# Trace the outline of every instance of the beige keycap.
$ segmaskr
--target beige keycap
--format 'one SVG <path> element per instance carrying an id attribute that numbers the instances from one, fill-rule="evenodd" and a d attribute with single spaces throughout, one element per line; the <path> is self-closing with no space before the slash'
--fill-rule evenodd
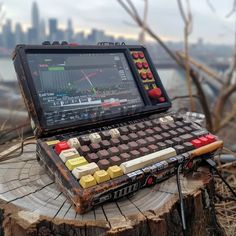
<path id="1" fill-rule="evenodd" d="M 69 148 L 71 149 L 64 150 L 61 152 L 59 156 L 64 163 L 69 159 L 74 158 L 75 155 L 79 153 L 78 152 L 75 148 Z"/>
<path id="2" fill-rule="evenodd" d="M 98 143 L 102 140 L 100 135 L 97 133 L 93 133 L 89 135 L 89 139 L 90 139 L 92 143 Z"/>
<path id="3" fill-rule="evenodd" d="M 171 157 L 173 157 L 177 155 L 175 149 L 173 148 L 168 148 L 166 149 L 140 157 L 123 163 L 120 166 L 124 173 L 125 174 L 132 172 L 145 167 L 152 164 L 165 160 Z"/>
<path id="4" fill-rule="evenodd" d="M 91 163 L 77 167 L 73 169 L 72 174 L 76 177 L 74 178 L 79 179 L 83 176 L 91 174 L 92 176 L 96 171 L 100 170 L 99 169 L 98 165 L 94 162 L 91 162 Z"/>
<path id="5" fill-rule="evenodd" d="M 114 128 L 115 129 L 111 129 L 109 130 L 109 134 L 110 134 L 112 138 L 119 138 L 120 137 L 120 133 L 118 129 Z"/>
<path id="6" fill-rule="evenodd" d="M 76 138 L 70 138 L 67 143 L 68 143 L 68 145 L 72 148 L 76 148 L 77 149 L 81 146 L 79 140 Z"/>

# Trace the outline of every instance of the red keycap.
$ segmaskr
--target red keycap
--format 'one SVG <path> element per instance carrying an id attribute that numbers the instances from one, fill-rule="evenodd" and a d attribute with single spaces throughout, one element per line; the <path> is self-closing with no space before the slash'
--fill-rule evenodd
<path id="1" fill-rule="evenodd" d="M 142 64 L 143 68 L 147 69 L 149 67 L 147 62 L 143 62 Z"/>
<path id="2" fill-rule="evenodd" d="M 55 152 L 58 154 L 62 153 L 60 152 L 62 151 L 70 148 L 67 142 L 66 141 L 62 141 L 62 142 L 56 144 L 55 147 Z"/>
<path id="3" fill-rule="evenodd" d="M 148 75 L 144 72 L 141 72 L 140 75 L 143 80 L 146 80 L 147 76 Z"/>
<path id="4" fill-rule="evenodd" d="M 165 102 L 165 98 L 164 97 L 160 97 L 159 100 L 159 102 Z"/>
<path id="5" fill-rule="evenodd" d="M 208 142 L 208 143 L 212 143 L 212 142 L 216 141 L 216 140 L 215 136 L 214 136 L 210 134 L 208 135 L 206 135 L 205 138 L 207 138 Z"/>
<path id="6" fill-rule="evenodd" d="M 148 186 L 149 185 L 152 185 L 154 182 L 153 177 L 149 177 L 147 181 Z"/>
<path id="7" fill-rule="evenodd" d="M 144 58 L 144 53 L 143 52 L 139 52 L 139 58 L 142 59 Z"/>
<path id="8" fill-rule="evenodd" d="M 198 139 L 195 139 L 191 141 L 191 142 L 195 148 L 198 148 L 202 146 L 202 142 Z"/>
<path id="9" fill-rule="evenodd" d="M 147 78 L 152 79 L 153 77 L 152 73 L 151 72 L 147 72 L 147 74 L 146 72 Z"/>
<path id="10" fill-rule="evenodd" d="M 132 53 L 133 59 L 138 59 L 139 58 L 139 54 L 137 52 L 133 52 L 135 53 Z"/>
<path id="11" fill-rule="evenodd" d="M 207 145 L 209 143 L 207 138 L 203 137 L 201 137 L 198 139 L 202 142 L 202 146 L 205 145 Z"/>
<path id="12" fill-rule="evenodd" d="M 150 90 L 149 89 L 148 94 L 151 98 L 156 100 L 159 99 L 162 94 L 161 90 L 159 88 L 155 88 Z"/>
<path id="13" fill-rule="evenodd" d="M 136 62 L 136 66 L 138 69 L 142 69 L 143 66 L 141 62 Z"/>

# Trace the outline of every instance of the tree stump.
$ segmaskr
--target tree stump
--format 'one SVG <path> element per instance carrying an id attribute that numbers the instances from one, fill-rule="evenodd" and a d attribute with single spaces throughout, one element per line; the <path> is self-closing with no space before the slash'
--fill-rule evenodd
<path id="1" fill-rule="evenodd" d="M 25 146 L 23 156 L 6 161 L 0 163 L 0 236 L 31 236 L 35 235 L 42 236 L 72 236 L 129 235 L 127 236 L 136 235 L 144 236 L 155 235 L 183 235 L 181 220 L 179 209 L 179 201 L 175 176 L 150 188 L 146 188 L 139 191 L 136 195 L 114 202 L 106 203 L 83 215 L 78 215 L 67 199 L 48 175 L 43 167 L 40 166 L 36 158 L 34 145 Z M 184 196 L 184 200 L 186 211 L 186 221 L 188 230 L 186 235 L 224 235 L 224 231 L 219 227 L 216 219 L 213 202 L 214 194 L 214 190 L 213 179 L 207 168 L 190 176 L 186 177 L 181 177 L 181 183 Z"/>

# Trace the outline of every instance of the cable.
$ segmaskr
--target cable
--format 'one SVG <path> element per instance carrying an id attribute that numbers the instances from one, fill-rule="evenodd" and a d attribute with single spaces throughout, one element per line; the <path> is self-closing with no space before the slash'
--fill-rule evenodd
<path id="1" fill-rule="evenodd" d="M 221 179 L 229 189 L 236 199 L 236 193 L 225 179 L 220 173 L 216 167 L 215 166 L 215 162 L 213 160 L 209 159 L 205 161 L 207 162 L 207 164 L 212 168 Z"/>
<path id="2" fill-rule="evenodd" d="M 185 217 L 184 206 L 183 195 L 181 186 L 180 181 L 180 172 L 182 165 L 183 164 L 179 164 L 177 168 L 176 178 L 177 182 L 178 193 L 179 193 L 180 204 L 181 218 L 183 230 L 185 232 L 183 232 L 185 236 L 186 228 L 186 224 Z"/>

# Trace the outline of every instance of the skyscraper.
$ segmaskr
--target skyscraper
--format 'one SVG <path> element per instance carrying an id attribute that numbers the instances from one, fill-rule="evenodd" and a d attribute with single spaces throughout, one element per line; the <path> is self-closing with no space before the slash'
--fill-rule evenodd
<path id="1" fill-rule="evenodd" d="M 49 21 L 49 33 L 50 39 L 48 40 L 58 40 L 57 38 L 58 26 L 57 28 L 58 22 L 56 18 L 50 18 Z"/>
<path id="2" fill-rule="evenodd" d="M 35 38 L 36 42 L 40 41 L 39 40 L 40 25 L 39 14 L 38 6 L 36 2 L 33 2 L 32 7 L 32 29 L 35 33 L 36 34 L 34 38 Z"/>
<path id="3" fill-rule="evenodd" d="M 68 19 L 66 33 L 66 41 L 71 42 L 74 40 L 73 35 L 74 35 L 72 23 L 71 19 Z"/>

